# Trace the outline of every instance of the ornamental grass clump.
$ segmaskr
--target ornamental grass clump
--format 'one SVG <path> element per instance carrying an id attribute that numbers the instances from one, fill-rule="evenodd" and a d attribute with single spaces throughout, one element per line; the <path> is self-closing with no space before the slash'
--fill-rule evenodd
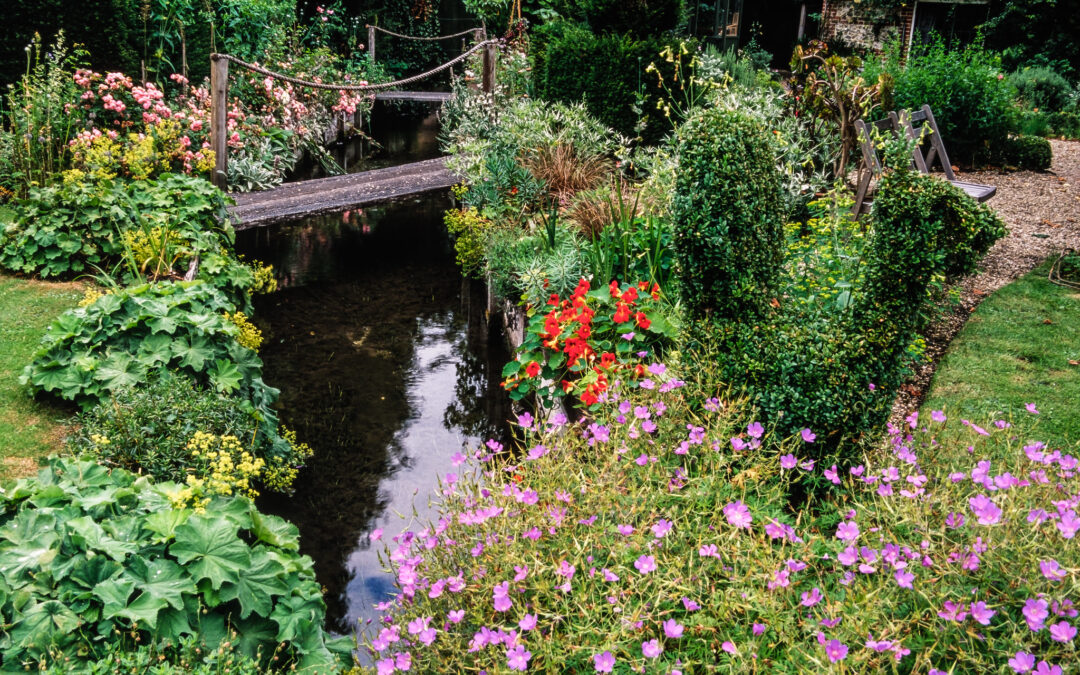
<path id="1" fill-rule="evenodd" d="M 387 561 L 397 577 L 398 597 L 380 606 L 386 614 L 367 639 L 375 672 L 657 672 L 661 673 L 738 672 L 1052 672 L 1075 659 L 1078 550 L 1072 542 L 1080 528 L 1078 460 L 1064 448 L 1046 447 L 1025 427 L 1037 410 L 1015 411 L 1024 422 L 951 420 L 942 410 L 890 431 L 887 445 L 848 471 L 808 459 L 818 438 L 811 428 L 785 440 L 757 421 L 744 426 L 742 402 L 705 399 L 678 380 L 659 378 L 655 389 L 614 389 L 588 422 L 570 426 L 558 415 L 545 423 L 524 415 L 517 419 L 526 442 L 512 453 L 493 441 L 470 457 L 459 455 L 439 486 L 439 518 L 390 542 Z M 794 508 L 787 498 L 793 487 L 813 477 L 836 484 L 832 497 Z"/>

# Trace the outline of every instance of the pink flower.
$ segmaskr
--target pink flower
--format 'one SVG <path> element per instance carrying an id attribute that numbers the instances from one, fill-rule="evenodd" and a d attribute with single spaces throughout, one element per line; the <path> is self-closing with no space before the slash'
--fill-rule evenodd
<path id="1" fill-rule="evenodd" d="M 1055 641 L 1065 643 L 1072 641 L 1077 633 L 1077 629 L 1063 620 L 1049 626 L 1050 637 Z"/>
<path id="2" fill-rule="evenodd" d="M 523 631 L 528 631 L 532 630 L 536 627 L 538 618 L 535 614 L 527 614 L 518 622 L 519 628 Z"/>
<path id="3" fill-rule="evenodd" d="M 699 552 L 700 557 L 714 557 L 719 558 L 718 547 L 714 544 L 707 544 L 700 547 Z"/>
<path id="4" fill-rule="evenodd" d="M 684 631 L 684 627 L 672 618 L 663 622 L 662 626 L 666 637 L 670 639 L 677 639 L 682 637 Z"/>
<path id="5" fill-rule="evenodd" d="M 800 604 L 805 607 L 812 607 L 820 602 L 824 597 L 818 587 L 814 587 L 810 592 L 805 592 L 801 594 L 801 600 Z"/>
<path id="6" fill-rule="evenodd" d="M 852 542 L 858 538 L 860 531 L 857 524 L 853 521 L 843 521 L 838 527 L 836 533 L 836 538 L 846 542 Z"/>
<path id="7" fill-rule="evenodd" d="M 496 585 L 493 592 L 494 609 L 499 612 L 504 612 L 510 609 L 512 605 L 512 601 L 508 598 L 508 592 L 509 582 L 505 581 Z"/>
<path id="8" fill-rule="evenodd" d="M 525 671 L 528 667 L 528 663 L 532 656 L 531 652 L 527 651 L 524 646 L 520 645 L 506 651 L 507 665 L 511 670 Z"/>
<path id="9" fill-rule="evenodd" d="M 634 527 L 630 525 L 621 524 L 617 526 L 617 530 L 620 534 L 624 536 L 628 536 L 634 532 Z"/>
<path id="10" fill-rule="evenodd" d="M 1008 660 L 1008 665 L 1017 673 L 1026 673 L 1032 670 L 1035 665 L 1035 657 L 1031 654 L 1019 650 L 1014 656 Z"/>
<path id="11" fill-rule="evenodd" d="M 800 433 L 803 441 L 807 443 L 813 443 L 816 439 L 816 435 L 808 428 L 803 428 Z"/>
<path id="12" fill-rule="evenodd" d="M 463 620 L 465 612 L 459 609 L 460 610 L 452 610 L 448 612 L 447 617 L 450 622 L 455 624 L 459 623 Z"/>
<path id="13" fill-rule="evenodd" d="M 651 528 L 655 538 L 661 538 L 671 531 L 672 527 L 672 523 L 669 520 L 661 519 Z"/>
<path id="14" fill-rule="evenodd" d="M 593 656 L 595 673 L 611 673 L 615 664 L 615 659 L 609 650 Z"/>
<path id="15" fill-rule="evenodd" d="M 1065 571 L 1060 566 L 1056 560 L 1051 559 L 1044 561 L 1040 561 L 1039 566 L 1044 578 L 1055 581 L 1059 581 L 1064 579 L 1066 575 Z"/>
<path id="16" fill-rule="evenodd" d="M 780 457 L 780 462 L 781 468 L 786 470 L 795 468 L 797 464 L 797 458 L 792 454 L 787 454 Z"/>
<path id="17" fill-rule="evenodd" d="M 831 639 L 825 645 L 826 654 L 831 662 L 835 663 L 846 658 L 849 650 L 845 644 L 835 639 Z"/>
<path id="18" fill-rule="evenodd" d="M 931 411 L 931 419 L 936 422 L 942 423 L 946 421 L 946 416 L 943 411 L 939 410 Z"/>
<path id="19" fill-rule="evenodd" d="M 966 618 L 967 614 L 964 603 L 958 603 L 951 601 L 944 602 L 944 609 L 938 612 L 939 617 L 948 621 L 962 622 Z"/>
<path id="20" fill-rule="evenodd" d="M 728 523 L 734 527 L 748 529 L 751 527 L 752 517 L 748 508 L 744 503 L 740 501 L 726 504 L 722 509 Z"/>
<path id="21" fill-rule="evenodd" d="M 661 644 L 655 639 L 653 639 L 648 641 L 641 643 L 642 651 L 643 655 L 647 658 L 654 659 L 660 656 L 660 655 L 664 650 Z"/>
<path id="22" fill-rule="evenodd" d="M 635 561 L 634 566 L 642 575 L 646 574 L 657 569 L 654 556 L 642 555 Z"/>
<path id="23" fill-rule="evenodd" d="M 1036 403 L 1028 403 L 1024 406 L 1029 413 L 1037 415 L 1040 412 L 1036 408 Z"/>
<path id="24" fill-rule="evenodd" d="M 737 655 L 737 649 L 733 642 L 729 641 L 722 642 L 721 649 L 724 651 L 732 655 Z"/>
<path id="25" fill-rule="evenodd" d="M 1029 598 L 1022 609 L 1022 613 L 1030 630 L 1037 632 L 1043 628 L 1045 619 L 1049 616 L 1049 605 L 1045 600 Z"/>
<path id="26" fill-rule="evenodd" d="M 970 608 L 970 612 L 973 619 L 983 626 L 989 625 L 991 619 L 996 613 L 996 611 L 989 609 L 983 601 L 972 602 Z"/>
<path id="27" fill-rule="evenodd" d="M 912 583 L 915 577 L 912 573 L 908 572 L 904 569 L 900 569 L 895 572 L 894 577 L 898 586 L 909 589 L 913 589 Z"/>
<path id="28" fill-rule="evenodd" d="M 979 524 L 990 525 L 999 523 L 1002 511 L 990 498 L 982 494 L 980 494 L 969 499 L 969 504 L 972 510 L 978 518 Z"/>

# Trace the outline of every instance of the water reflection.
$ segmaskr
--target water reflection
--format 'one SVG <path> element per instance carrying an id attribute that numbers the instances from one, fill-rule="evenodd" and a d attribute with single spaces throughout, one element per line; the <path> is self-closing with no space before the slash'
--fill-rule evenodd
<path id="1" fill-rule="evenodd" d="M 283 421 L 315 449 L 315 457 L 297 480 L 295 497 L 266 499 L 262 506 L 295 522 L 300 529 L 302 551 L 313 558 L 320 583 L 326 586 L 331 628 L 343 633 L 375 615 L 372 606 L 392 594 L 392 579 L 383 572 L 368 533 L 380 527 L 388 539 L 403 528 L 398 512 L 426 518 L 428 498 L 439 476 L 453 469 L 449 458 L 466 444 L 478 444 L 493 434 L 501 436 L 508 410 L 497 381 L 506 355 L 500 337 L 491 335 L 485 321 L 482 288 L 460 280 L 440 218 L 448 199 L 439 196 L 239 234 L 238 248 L 248 257 L 275 264 L 283 290 L 257 300 L 256 316 L 267 336 L 262 352 L 267 382 L 282 389 L 280 404 Z"/>

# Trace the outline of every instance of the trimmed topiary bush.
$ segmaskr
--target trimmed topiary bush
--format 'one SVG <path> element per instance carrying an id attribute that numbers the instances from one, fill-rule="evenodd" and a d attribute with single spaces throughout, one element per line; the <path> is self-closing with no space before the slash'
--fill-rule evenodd
<path id="1" fill-rule="evenodd" d="M 1049 140 L 1036 136 L 1021 135 L 1006 139 L 998 148 L 997 160 L 1003 164 L 1027 170 L 1044 171 L 1051 167 L 1053 155 Z"/>
<path id="2" fill-rule="evenodd" d="M 692 315 L 745 321 L 764 314 L 776 291 L 783 257 L 783 200 L 781 180 L 770 135 L 755 119 L 741 112 L 716 108 L 698 113 L 679 129 L 678 168 L 672 211 L 676 257 L 681 267 L 682 296 Z"/>

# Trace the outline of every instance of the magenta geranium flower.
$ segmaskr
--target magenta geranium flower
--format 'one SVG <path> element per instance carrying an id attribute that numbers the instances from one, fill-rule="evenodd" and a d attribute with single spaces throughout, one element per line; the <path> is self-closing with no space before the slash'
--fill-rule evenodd
<path id="1" fill-rule="evenodd" d="M 972 618 L 980 624 L 985 626 L 990 624 L 990 620 L 996 613 L 996 611 L 989 609 L 984 601 L 971 602 L 970 611 Z"/>
<path id="2" fill-rule="evenodd" d="M 1055 641 L 1064 643 L 1071 642 L 1077 633 L 1077 629 L 1063 620 L 1049 626 L 1050 637 Z"/>
<path id="3" fill-rule="evenodd" d="M 511 670 L 525 671 L 528 667 L 528 663 L 532 655 L 523 645 L 518 645 L 506 651 L 507 665 Z"/>
<path id="4" fill-rule="evenodd" d="M 611 673 L 615 664 L 615 659 L 610 651 L 603 651 L 605 652 L 593 656 L 595 673 Z"/>
<path id="5" fill-rule="evenodd" d="M 803 428 L 800 433 L 802 440 L 807 443 L 813 443 L 816 439 L 816 435 L 808 428 Z"/>
<path id="6" fill-rule="evenodd" d="M 1044 561 L 1040 561 L 1039 566 L 1044 578 L 1055 581 L 1059 581 L 1064 579 L 1066 575 L 1066 571 L 1062 569 L 1057 561 L 1053 559 Z"/>
<path id="7" fill-rule="evenodd" d="M 1008 660 L 1008 665 L 1017 673 L 1026 673 L 1032 670 L 1035 666 L 1035 659 L 1034 655 L 1019 650 L 1014 656 Z"/>
<path id="8" fill-rule="evenodd" d="M 825 645 L 825 652 L 831 662 L 836 663 L 846 658 L 849 650 L 845 644 L 835 639 L 831 639 Z"/>
<path id="9" fill-rule="evenodd" d="M 1037 632 L 1043 628 L 1045 619 L 1049 616 L 1049 605 L 1045 600 L 1029 598 L 1022 609 L 1022 613 L 1030 630 Z"/>
<path id="10" fill-rule="evenodd" d="M 663 622 L 662 626 L 666 637 L 670 639 L 677 639 L 682 637 L 684 631 L 684 627 L 672 618 Z"/>
<path id="11" fill-rule="evenodd" d="M 634 567 L 643 575 L 656 570 L 657 568 L 654 556 L 642 555 L 634 562 Z"/>
<path id="12" fill-rule="evenodd" d="M 660 655 L 664 650 L 662 646 L 657 639 L 652 639 L 641 644 L 643 655 L 647 658 L 654 659 L 660 656 Z"/>
<path id="13" fill-rule="evenodd" d="M 990 498 L 983 494 L 979 494 L 969 499 L 969 504 L 974 514 L 977 516 L 979 524 L 990 525 L 999 523 L 1002 511 Z"/>
<path id="14" fill-rule="evenodd" d="M 752 517 L 748 507 L 741 501 L 726 504 L 722 510 L 726 518 L 728 523 L 734 527 L 748 529 L 751 527 Z"/>
<path id="15" fill-rule="evenodd" d="M 797 462 L 797 458 L 792 454 L 786 454 L 780 457 L 780 462 L 781 468 L 787 470 L 796 468 Z"/>
<path id="16" fill-rule="evenodd" d="M 836 538 L 846 542 L 852 542 L 856 540 L 860 533 L 858 525 L 853 521 L 844 521 L 839 524 L 836 533 Z"/>

